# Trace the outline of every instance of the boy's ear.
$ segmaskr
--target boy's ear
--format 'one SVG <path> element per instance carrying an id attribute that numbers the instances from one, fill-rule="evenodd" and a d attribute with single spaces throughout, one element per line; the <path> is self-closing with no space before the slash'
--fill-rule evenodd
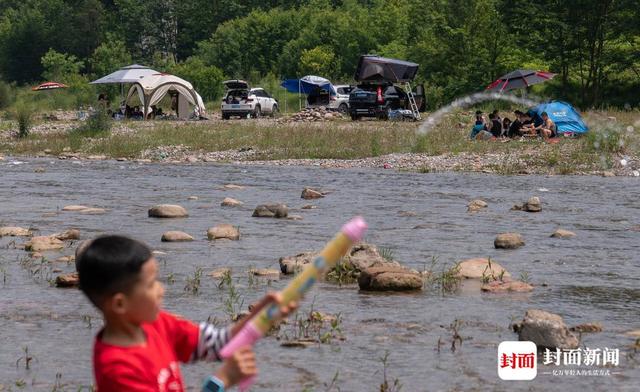
<path id="1" fill-rule="evenodd" d="M 106 300 L 106 305 L 110 312 L 120 315 L 126 313 L 128 303 L 126 295 L 123 293 L 116 293 Z"/>

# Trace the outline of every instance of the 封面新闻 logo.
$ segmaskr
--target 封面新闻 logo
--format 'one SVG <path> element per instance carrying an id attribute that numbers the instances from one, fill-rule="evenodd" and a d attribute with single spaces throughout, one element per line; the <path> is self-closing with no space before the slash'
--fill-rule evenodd
<path id="1" fill-rule="evenodd" d="M 535 343 L 528 341 L 503 341 L 498 348 L 498 374 L 501 380 L 532 380 L 536 378 L 537 374 L 537 347 Z"/>

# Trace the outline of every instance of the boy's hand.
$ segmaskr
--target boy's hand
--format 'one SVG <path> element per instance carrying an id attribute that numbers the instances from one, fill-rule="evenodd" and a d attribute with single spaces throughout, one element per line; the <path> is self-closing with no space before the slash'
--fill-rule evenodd
<path id="1" fill-rule="evenodd" d="M 266 304 L 277 303 L 280 308 L 280 312 L 283 318 L 285 318 L 290 314 L 294 312 L 298 309 L 298 305 L 297 301 L 292 301 L 287 304 L 284 304 L 281 294 L 278 292 L 270 292 L 265 295 L 263 300 Z"/>
<path id="2" fill-rule="evenodd" d="M 224 361 L 222 367 L 217 371 L 216 376 L 219 379 L 225 384 L 225 389 L 237 384 L 244 379 L 257 375 L 258 371 L 255 359 L 255 355 L 250 346 L 245 346 L 236 351 L 233 355 Z"/>

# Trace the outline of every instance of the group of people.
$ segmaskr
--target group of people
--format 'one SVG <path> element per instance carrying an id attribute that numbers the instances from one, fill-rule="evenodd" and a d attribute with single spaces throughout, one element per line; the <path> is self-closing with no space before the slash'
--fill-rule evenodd
<path id="1" fill-rule="evenodd" d="M 542 123 L 536 126 L 534 120 L 530 114 L 517 110 L 513 111 L 516 117 L 513 121 L 508 118 L 501 119 L 498 109 L 490 113 L 487 120 L 482 111 L 476 111 L 475 116 L 475 122 L 470 135 L 471 140 L 494 140 L 500 138 L 513 138 L 526 136 L 530 136 L 534 137 L 539 136 L 546 140 L 557 136 L 557 128 L 555 123 L 551 120 L 545 111 L 541 115 Z"/>

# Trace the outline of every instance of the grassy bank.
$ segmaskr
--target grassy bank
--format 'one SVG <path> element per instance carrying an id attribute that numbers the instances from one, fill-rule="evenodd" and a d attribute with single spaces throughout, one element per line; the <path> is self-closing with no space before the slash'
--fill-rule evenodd
<path id="1" fill-rule="evenodd" d="M 104 155 L 114 158 L 140 158 L 143 151 L 163 146 L 180 146 L 192 153 L 246 149 L 250 148 L 257 152 L 250 159 L 269 160 L 292 159 L 359 159 L 395 153 L 417 153 L 433 156 L 446 154 L 453 157 L 462 154 L 510 156 L 516 155 L 521 158 L 517 163 L 496 159 L 485 164 L 493 171 L 505 174 L 518 173 L 532 167 L 547 168 L 550 173 L 565 174 L 614 168 L 622 155 L 637 156 L 640 149 L 640 112 L 592 112 L 585 115 L 591 127 L 590 133 L 584 137 L 549 144 L 536 140 L 501 142 L 484 142 L 470 141 L 467 137 L 470 126 L 469 113 L 459 112 L 449 116 L 432 131 L 425 135 L 418 135 L 418 123 L 369 121 L 353 122 L 345 120 L 316 123 L 298 123 L 272 119 L 192 122 L 138 122 L 132 121 L 116 122 L 112 132 L 79 132 L 75 130 L 37 132 L 38 126 L 25 138 L 10 136 L 10 130 L 16 129 L 16 124 L 8 121 L 0 122 L 0 152 L 12 155 L 36 155 L 47 149 L 56 155 L 68 150 L 87 155 Z M 44 123 L 39 126 L 55 126 L 56 122 Z"/>

